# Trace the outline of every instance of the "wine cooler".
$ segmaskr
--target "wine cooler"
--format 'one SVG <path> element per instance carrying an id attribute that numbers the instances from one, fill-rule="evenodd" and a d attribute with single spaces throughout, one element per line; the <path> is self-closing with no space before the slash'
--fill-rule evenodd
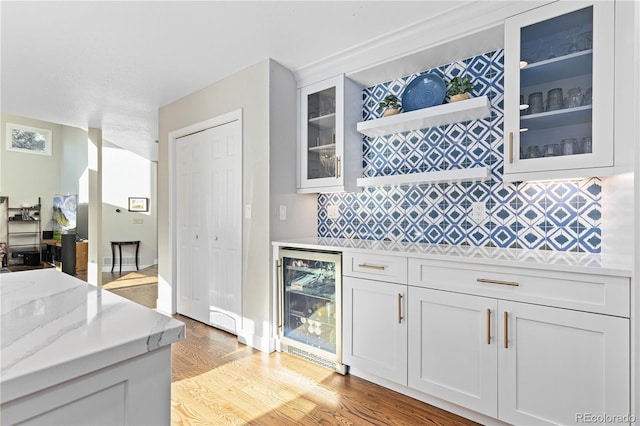
<path id="1" fill-rule="evenodd" d="M 298 250 L 286 248 L 279 251 L 278 275 L 279 279 L 279 309 L 278 326 L 280 350 L 287 352 L 332 369 L 342 374 L 346 374 L 346 366 L 342 364 L 341 353 L 341 276 L 341 253 Z"/>

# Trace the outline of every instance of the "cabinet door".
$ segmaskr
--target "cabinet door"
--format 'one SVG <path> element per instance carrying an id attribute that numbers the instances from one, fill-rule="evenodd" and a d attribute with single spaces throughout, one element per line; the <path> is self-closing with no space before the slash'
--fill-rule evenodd
<path id="1" fill-rule="evenodd" d="M 343 185 L 343 139 L 344 113 L 343 109 L 344 87 L 344 78 L 340 77 L 333 78 L 302 88 L 300 94 L 300 188 L 312 188 L 338 186 Z"/>
<path id="2" fill-rule="evenodd" d="M 407 324 L 405 298 L 408 286 L 349 277 L 344 277 L 343 308 L 344 321 L 343 334 L 344 338 L 343 359 L 344 363 L 352 367 L 366 371 L 377 376 L 403 385 L 407 385 Z"/>
<path id="3" fill-rule="evenodd" d="M 614 2 L 557 2 L 508 19 L 505 23 L 505 61 L 504 164 L 505 180 L 519 180 L 523 178 L 568 177 L 580 170 L 598 167 L 613 166 Z M 549 172 L 538 176 L 530 176 L 536 172 Z"/>
<path id="4" fill-rule="evenodd" d="M 514 424 L 574 424 L 587 422 L 581 415 L 627 415 L 629 411 L 630 386 L 629 319 L 514 302 L 498 301 L 500 342 L 498 353 L 499 369 L 499 419 Z"/>
<path id="5" fill-rule="evenodd" d="M 409 327 L 408 385 L 413 388 L 493 417 L 497 417 L 497 366 L 496 303 L 494 299 L 413 287 L 409 287 L 409 312 L 411 316 Z"/>

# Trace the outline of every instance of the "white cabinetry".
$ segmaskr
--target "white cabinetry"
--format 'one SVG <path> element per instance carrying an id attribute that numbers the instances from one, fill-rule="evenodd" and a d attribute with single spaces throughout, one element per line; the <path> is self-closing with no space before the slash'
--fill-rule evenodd
<path id="1" fill-rule="evenodd" d="M 406 303 L 407 287 L 406 283 L 407 259 L 402 257 L 367 255 L 344 253 L 343 306 L 343 362 L 353 369 L 365 371 L 387 380 L 407 386 L 407 332 Z"/>
<path id="2" fill-rule="evenodd" d="M 356 178 L 361 177 L 362 165 L 362 140 L 356 130 L 356 124 L 362 112 L 362 100 L 361 88 L 353 82 L 341 75 L 299 89 L 299 135 L 298 139 L 299 163 L 298 193 L 357 191 Z"/>
<path id="3" fill-rule="evenodd" d="M 409 387 L 447 400 L 492 417 L 497 417 L 497 371 L 496 354 L 497 340 L 496 301 L 487 298 L 414 287 L 409 287 L 409 310 L 411 317 L 409 324 L 409 346 L 408 383 Z"/>
<path id="4" fill-rule="evenodd" d="M 505 58 L 504 179 L 508 181 L 522 180 L 598 176 L 609 174 L 604 168 L 614 167 L 614 134 L 613 130 L 614 96 L 614 2 L 569 2 L 559 1 L 510 18 L 505 21 Z"/>
<path id="5" fill-rule="evenodd" d="M 623 415 L 629 413 L 630 372 L 629 319 L 610 314 L 628 312 L 629 280 L 617 277 L 602 277 L 580 274 L 537 272 L 519 268 L 480 268 L 460 263 L 409 259 L 409 362 L 408 383 L 410 387 L 513 424 L 573 424 L 581 422 L 577 415 L 601 413 Z M 584 287 L 583 295 L 561 305 L 565 292 L 570 287 Z M 553 307 L 512 301 L 516 299 L 542 302 L 546 300 L 561 307 Z M 608 299 L 606 304 L 594 303 L 596 299 Z M 581 312 L 596 309 L 602 313 Z M 620 296 L 626 292 L 626 300 Z"/>
<path id="6" fill-rule="evenodd" d="M 364 370 L 383 378 L 403 385 L 407 385 L 407 323 L 404 317 L 407 286 L 385 282 L 380 282 L 350 277 L 345 277 L 343 298 L 344 326 L 343 330 L 344 338 L 343 362 L 353 368 Z"/>
<path id="7" fill-rule="evenodd" d="M 629 319 L 501 300 L 498 303 L 498 369 L 499 385 L 498 418 L 513 424 L 570 424 L 583 423 L 579 415 L 629 415 L 630 372 L 629 367 Z"/>

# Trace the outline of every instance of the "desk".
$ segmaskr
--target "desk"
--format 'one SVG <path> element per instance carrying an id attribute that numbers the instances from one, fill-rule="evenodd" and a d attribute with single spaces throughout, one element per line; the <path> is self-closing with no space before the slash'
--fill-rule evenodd
<path id="1" fill-rule="evenodd" d="M 119 255 L 120 275 L 122 271 L 122 245 L 135 245 L 136 248 L 135 253 L 135 257 L 136 269 L 139 270 L 138 263 L 138 259 L 139 245 L 140 241 L 111 241 L 112 261 L 112 267 L 111 271 L 112 273 L 115 265 L 115 246 L 118 246 L 119 251 Z"/>
<path id="2" fill-rule="evenodd" d="M 61 260 L 61 251 L 60 251 L 62 244 L 60 240 L 46 239 L 41 242 L 48 247 L 42 252 L 42 259 L 43 263 L 48 263 L 53 264 Z M 79 271 L 86 271 L 88 266 L 88 241 L 78 241 L 76 244 L 76 265 L 75 269 Z"/>

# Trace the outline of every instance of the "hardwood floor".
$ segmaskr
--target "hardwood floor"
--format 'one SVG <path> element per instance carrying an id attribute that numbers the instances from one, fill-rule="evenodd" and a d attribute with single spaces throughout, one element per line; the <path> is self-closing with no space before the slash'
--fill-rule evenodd
<path id="1" fill-rule="evenodd" d="M 211 425 L 472 425 L 476 423 L 350 375 L 344 376 L 285 353 L 264 354 L 238 342 L 235 336 L 180 315 L 173 315 L 187 325 L 186 339 L 172 345 L 172 426 Z M 155 271 L 142 270 L 137 272 L 103 277 L 104 288 L 148 306 L 150 297 L 157 298 L 157 284 L 147 282 Z"/>

